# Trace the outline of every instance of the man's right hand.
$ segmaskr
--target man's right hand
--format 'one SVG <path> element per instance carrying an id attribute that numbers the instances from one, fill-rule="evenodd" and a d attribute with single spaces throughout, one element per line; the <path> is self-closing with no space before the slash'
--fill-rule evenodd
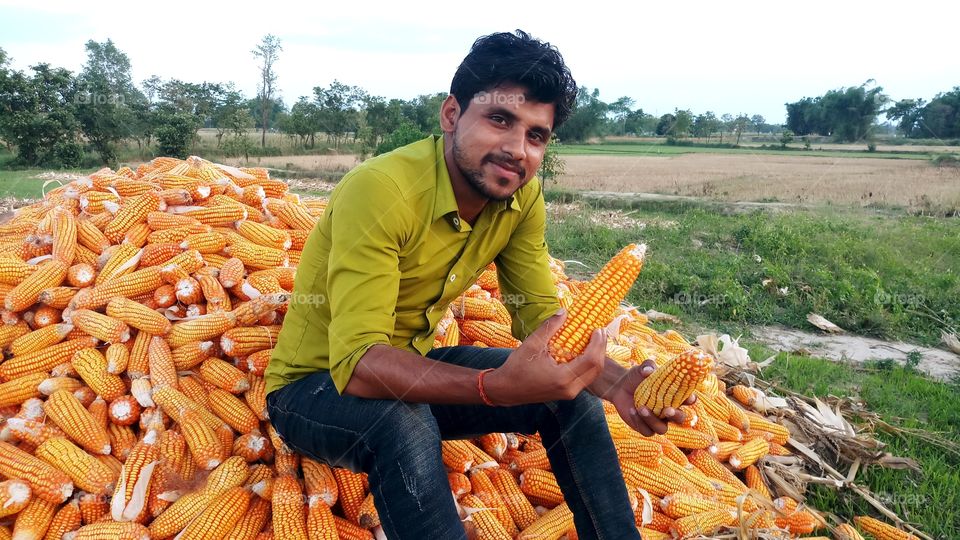
<path id="1" fill-rule="evenodd" d="M 582 354 L 568 363 L 558 363 L 549 353 L 548 341 L 561 328 L 566 318 L 566 310 L 562 310 L 546 321 L 514 350 L 503 365 L 484 377 L 485 392 L 495 405 L 506 406 L 572 399 L 593 382 L 604 368 L 607 336 L 602 328 L 594 331 L 586 348 Z"/>

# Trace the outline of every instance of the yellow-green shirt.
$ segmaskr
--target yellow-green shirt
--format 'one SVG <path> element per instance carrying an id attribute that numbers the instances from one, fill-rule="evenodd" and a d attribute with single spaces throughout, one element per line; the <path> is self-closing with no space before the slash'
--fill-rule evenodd
<path id="1" fill-rule="evenodd" d="M 435 329 L 450 302 L 466 290 L 492 260 L 496 262 L 501 293 L 513 318 L 512 334 L 522 340 L 560 308 L 548 264 L 548 253 L 544 238 L 545 210 L 541 185 L 535 177 L 506 201 L 488 203 L 472 226 L 460 218 L 444 155 L 443 137 L 431 137 L 368 160 L 348 173 L 337 185 L 323 214 L 306 241 L 295 278 L 293 293 L 275 349 L 265 373 L 267 393 L 318 370 L 329 370 L 338 391 L 342 393 L 362 355 L 374 344 L 385 344 L 424 355 L 433 347 Z"/>

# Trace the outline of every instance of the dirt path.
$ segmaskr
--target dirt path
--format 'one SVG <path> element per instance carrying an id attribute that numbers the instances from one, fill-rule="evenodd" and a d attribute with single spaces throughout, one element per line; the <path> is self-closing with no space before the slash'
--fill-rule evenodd
<path id="1" fill-rule="evenodd" d="M 925 347 L 901 342 L 891 342 L 849 334 L 833 335 L 818 334 L 777 326 L 761 326 L 752 328 L 753 339 L 779 351 L 789 352 L 802 351 L 811 356 L 859 364 L 873 360 L 891 359 L 901 364 L 905 363 L 909 352 L 916 351 L 922 356 L 917 369 L 938 380 L 949 380 L 960 373 L 960 356 L 945 350 Z"/>

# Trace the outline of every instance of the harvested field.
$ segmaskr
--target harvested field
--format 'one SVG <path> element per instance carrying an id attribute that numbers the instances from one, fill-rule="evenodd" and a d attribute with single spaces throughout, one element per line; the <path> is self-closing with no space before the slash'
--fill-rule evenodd
<path id="1" fill-rule="evenodd" d="M 239 166 L 257 166 L 278 169 L 331 172 L 347 172 L 361 162 L 357 156 L 352 154 L 345 154 L 341 155 L 312 155 L 278 156 L 255 158 L 251 158 L 249 162 L 241 158 L 224 158 L 219 161 L 225 164 Z"/>
<path id="2" fill-rule="evenodd" d="M 915 210 L 940 211 L 960 208 L 960 169 L 935 167 L 925 161 L 864 158 L 852 159 L 754 154 L 746 155 L 728 155 L 692 153 L 666 157 L 640 156 L 602 156 L 580 155 L 564 156 L 565 172 L 557 181 L 557 187 L 578 190 L 654 193 L 700 197 L 728 201 L 776 201 L 806 204 L 822 203 L 908 207 Z"/>

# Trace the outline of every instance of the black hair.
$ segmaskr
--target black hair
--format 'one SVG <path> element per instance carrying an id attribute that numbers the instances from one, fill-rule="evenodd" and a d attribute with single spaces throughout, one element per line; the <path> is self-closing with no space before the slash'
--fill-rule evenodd
<path id="1" fill-rule="evenodd" d="M 471 100 L 478 93 L 491 90 L 504 84 L 514 84 L 526 87 L 526 97 L 542 103 L 551 103 L 555 104 L 554 130 L 565 122 L 571 114 L 577 95 L 577 85 L 563 59 L 556 47 L 536 39 L 520 29 L 514 33 L 502 32 L 483 36 L 477 39 L 455 73 L 451 85 L 450 94 L 455 97 L 462 111 L 466 110 Z"/>

